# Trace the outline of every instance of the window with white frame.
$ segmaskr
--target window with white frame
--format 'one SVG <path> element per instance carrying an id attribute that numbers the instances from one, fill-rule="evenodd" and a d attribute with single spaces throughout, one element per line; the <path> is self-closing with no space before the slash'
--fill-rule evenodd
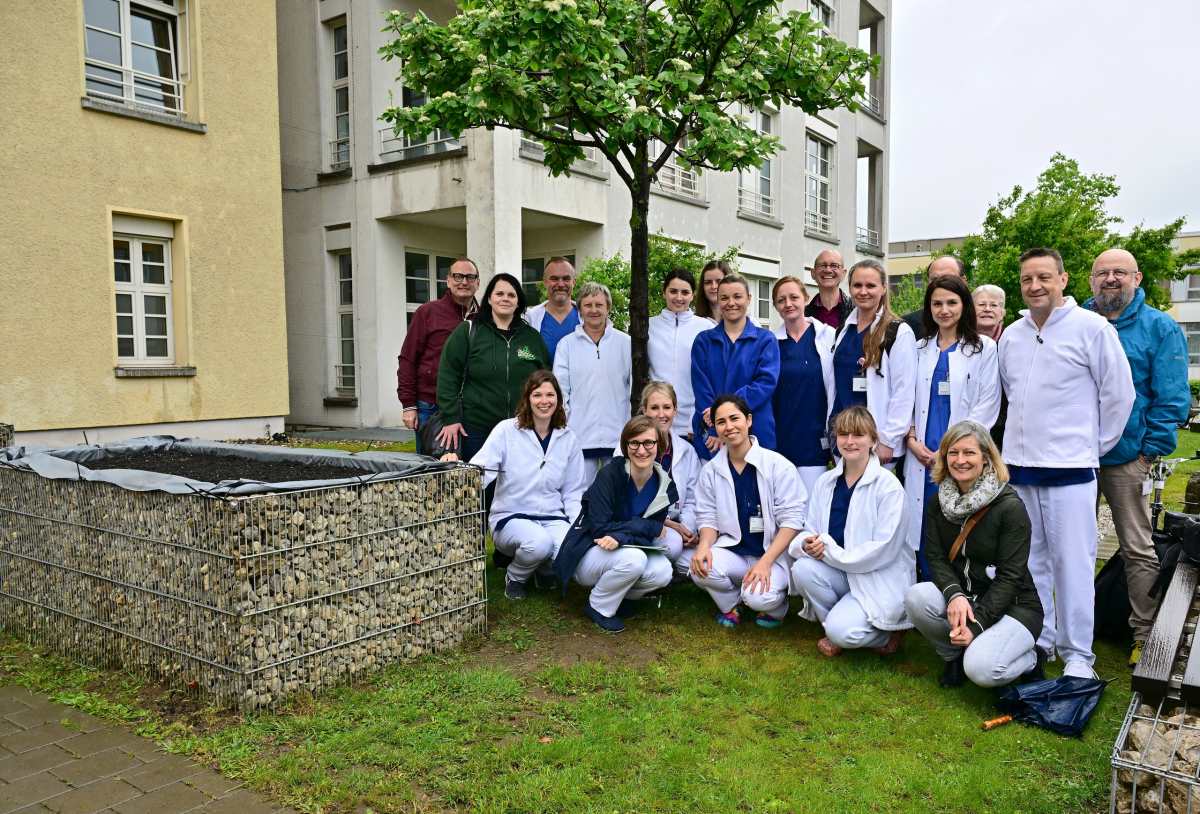
<path id="1" fill-rule="evenodd" d="M 826 3 L 819 0 L 809 0 L 809 12 L 812 20 L 820 25 L 824 35 L 829 36 L 833 36 L 833 23 L 834 13 L 832 7 Z"/>
<path id="2" fill-rule="evenodd" d="M 179 18 L 184 0 L 83 0 L 85 31 L 85 67 L 87 96 L 177 116 L 184 115 L 181 74 Z"/>
<path id="3" fill-rule="evenodd" d="M 1186 279 L 1186 290 L 1185 299 L 1190 301 L 1195 300 L 1200 300 L 1200 274 L 1191 274 Z"/>
<path id="4" fill-rule="evenodd" d="M 354 283 L 352 253 L 348 252 L 336 254 L 337 278 L 336 284 L 337 320 L 337 341 L 335 370 L 336 388 L 342 394 L 353 395 L 356 389 L 356 359 L 354 305 Z"/>
<path id="5" fill-rule="evenodd" d="M 757 280 L 757 300 L 755 304 L 757 320 L 765 327 L 769 325 L 771 314 L 771 282 L 764 280 Z"/>
<path id="6" fill-rule="evenodd" d="M 1184 331 L 1188 347 L 1189 365 L 1200 365 L 1200 323 L 1181 323 L 1181 327 Z"/>
<path id="7" fill-rule="evenodd" d="M 117 354 L 121 365 L 173 365 L 173 347 L 170 254 L 170 240 L 116 235 L 113 240 L 113 260 L 117 333 Z"/>
<path id="8" fill-rule="evenodd" d="M 348 44 L 348 27 L 344 23 L 334 27 L 332 32 L 333 46 L 333 108 L 334 116 L 333 129 L 334 137 L 330 143 L 330 166 L 334 169 L 349 167 L 350 159 L 349 75 Z"/>
<path id="9" fill-rule="evenodd" d="M 772 159 L 763 159 L 759 167 L 750 167 L 738 171 L 738 205 L 740 210 L 772 219 L 778 219 L 778 209 L 773 190 L 773 172 Z M 772 133 L 772 114 L 752 109 L 738 104 L 738 113 L 748 117 L 750 126 L 766 136 Z"/>
<path id="10" fill-rule="evenodd" d="M 448 131 L 437 130 L 425 137 L 403 135 L 397 136 L 391 126 L 380 129 L 380 157 L 385 160 L 395 160 L 436 154 L 456 150 L 463 146 L 463 141 Z M 402 91 L 402 105 L 406 108 L 423 107 L 426 103 L 426 95 L 422 92 L 405 86 Z"/>
<path id="11" fill-rule="evenodd" d="M 688 141 L 685 135 L 680 140 L 675 150 L 658 172 L 654 182 L 656 186 L 665 191 L 693 198 L 700 198 L 699 174 L 695 170 L 682 168 L 677 161 L 678 156 L 681 151 L 686 151 Z M 662 144 L 657 142 L 651 142 L 649 159 L 652 164 L 660 157 L 664 148 Z"/>
<path id="12" fill-rule="evenodd" d="M 832 211 L 830 196 L 832 184 L 832 145 L 810 134 L 808 134 L 806 146 L 805 229 L 829 236 L 833 234 Z"/>
<path id="13" fill-rule="evenodd" d="M 527 257 L 522 260 L 521 282 L 527 298 L 527 307 L 531 307 L 542 302 L 544 292 L 539 290 L 539 285 L 544 281 L 545 268 L 551 257 L 563 257 L 578 271 L 576 267 L 576 255 L 572 253 L 563 253 L 561 254 L 552 254 L 536 257 Z"/>
<path id="14" fill-rule="evenodd" d="M 452 256 L 408 250 L 405 254 L 405 268 L 407 320 L 411 325 L 412 316 L 420 305 L 445 295 L 448 289 L 447 279 L 451 268 L 456 258 Z"/>

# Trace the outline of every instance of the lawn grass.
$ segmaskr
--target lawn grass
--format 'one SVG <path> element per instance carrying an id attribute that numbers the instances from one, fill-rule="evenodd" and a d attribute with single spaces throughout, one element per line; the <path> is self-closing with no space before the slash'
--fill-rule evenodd
<path id="1" fill-rule="evenodd" d="M 1082 738 L 1063 738 L 1018 723 L 982 733 L 979 723 L 996 715 L 992 693 L 973 686 L 946 692 L 935 682 L 943 664 L 925 640 L 911 630 L 894 657 L 851 652 L 830 661 L 815 651 L 821 629 L 792 615 L 773 632 L 746 623 L 731 631 L 717 627 L 709 597 L 690 584 L 668 591 L 659 607 L 645 600 L 626 634 L 603 636 L 582 614 L 585 592 L 573 585 L 565 602 L 558 592 L 535 592 L 520 604 L 502 598 L 502 574 L 489 569 L 489 637 L 473 639 L 459 651 L 399 666 L 317 698 L 297 697 L 283 713 L 236 716 L 198 705 L 180 712 L 170 699 L 134 679 L 79 667 L 51 657 L 33 658 L 19 641 L 0 641 L 5 679 L 51 692 L 60 700 L 165 740 L 171 750 L 200 758 L 278 800 L 305 812 L 621 812 L 1047 812 L 1107 810 L 1110 752 L 1131 694 L 1125 648 L 1098 641 L 1096 670 L 1113 679 Z M 1181 432 L 1181 447 L 1200 443 Z"/>
<path id="2" fill-rule="evenodd" d="M 1200 470 L 1200 460 L 1184 462 L 1178 465 L 1173 476 L 1168 481 L 1163 493 L 1163 500 L 1166 510 L 1173 511 L 1184 511 L 1183 503 L 1187 481 L 1191 474 Z M 1180 429 L 1177 434 L 1178 438 L 1178 444 L 1176 450 L 1168 457 L 1173 458 L 1190 458 L 1200 450 L 1200 433 Z"/>

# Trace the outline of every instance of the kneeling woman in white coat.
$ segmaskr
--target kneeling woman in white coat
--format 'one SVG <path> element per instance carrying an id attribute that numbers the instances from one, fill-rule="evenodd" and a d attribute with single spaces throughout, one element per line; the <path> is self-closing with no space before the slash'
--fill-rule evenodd
<path id="1" fill-rule="evenodd" d="M 633 618 L 637 613 L 631 601 L 669 585 L 672 569 L 660 543 L 669 506 L 679 500 L 675 485 L 655 459 L 666 443 L 657 421 L 643 415 L 630 419 L 621 432 L 621 445 L 626 457 L 616 457 L 603 467 L 584 495 L 582 508 L 555 557 L 554 572 L 563 582 L 564 596 L 569 579 L 592 588 L 585 612 L 605 632 L 617 633 L 626 629 L 622 620 Z"/>
<path id="2" fill-rule="evenodd" d="M 702 470 L 696 487 L 696 517 L 700 540 L 691 560 L 692 580 L 712 596 L 718 607 L 717 623 L 730 628 L 740 623 L 740 603 L 757 612 L 756 625 L 772 629 L 779 626 L 789 607 L 789 545 L 803 526 L 806 493 L 795 468 L 784 456 L 760 446 L 751 434 L 753 419 L 745 400 L 729 394 L 717 397 L 709 413 L 723 445 Z"/>
<path id="3" fill-rule="evenodd" d="M 871 648 L 886 655 L 897 651 L 903 630 L 912 627 L 905 613 L 904 594 L 915 578 L 914 553 L 907 542 L 907 500 L 902 486 L 892 473 L 882 467 L 873 450 L 879 439 L 874 420 L 865 405 L 855 405 L 838 414 L 833 424 L 841 458 L 837 466 L 819 479 L 808 502 L 805 529 L 789 548 L 795 560 L 791 572 L 796 592 L 807 600 L 801 616 L 822 623 L 827 636 L 818 642 L 818 648 L 825 656 L 837 656 L 845 648 Z"/>
<path id="4" fill-rule="evenodd" d="M 583 455 L 578 439 L 567 426 L 559 384 L 551 371 L 542 370 L 532 373 L 524 385 L 515 418 L 502 421 L 491 432 L 472 462 L 485 468 L 485 485 L 495 479 L 497 484 L 488 519 L 499 566 L 507 561 L 505 596 L 511 599 L 525 599 L 525 584 L 531 575 L 550 576 L 552 561 L 581 506 L 581 499 L 586 487 Z M 455 459 L 452 453 L 443 459 Z"/>

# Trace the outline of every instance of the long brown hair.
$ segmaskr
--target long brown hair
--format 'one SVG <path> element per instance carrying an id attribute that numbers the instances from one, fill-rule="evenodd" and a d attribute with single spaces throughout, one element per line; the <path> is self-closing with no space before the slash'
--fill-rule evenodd
<path id="1" fill-rule="evenodd" d="M 551 417 L 550 423 L 551 429 L 564 429 L 567 425 L 567 419 L 563 403 L 563 396 L 559 382 L 553 372 L 544 369 L 535 371 L 528 377 L 523 386 L 521 395 L 515 415 L 517 429 L 533 429 L 535 425 L 530 401 L 532 393 L 543 384 L 547 382 L 551 383 L 557 396 L 557 404 L 554 412 Z"/>
<path id="2" fill-rule="evenodd" d="M 950 275 L 940 275 L 930 280 L 927 284 L 922 315 L 922 325 L 924 329 L 925 337 L 922 341 L 926 345 L 931 341 L 937 342 L 939 327 L 931 312 L 931 302 L 935 290 L 941 289 L 958 296 L 962 304 L 962 311 L 956 328 L 960 339 L 960 348 L 970 347 L 974 353 L 982 353 L 983 345 L 977 330 L 977 318 L 973 297 L 963 278 Z"/>
<path id="3" fill-rule="evenodd" d="M 863 338 L 863 346 L 864 370 L 870 367 L 878 367 L 882 360 L 881 346 L 888 327 L 891 323 L 899 321 L 890 308 L 887 272 L 879 262 L 873 259 L 866 259 L 856 263 L 850 270 L 848 278 L 852 286 L 855 271 L 865 267 L 878 273 L 883 289 L 878 312 L 879 316 L 874 325 Z"/>
<path id="4" fill-rule="evenodd" d="M 703 267 L 699 276 L 698 292 L 700 296 L 695 301 L 695 310 L 697 315 L 706 318 L 719 320 L 718 316 L 713 314 L 704 291 L 704 279 L 707 272 L 718 269 L 722 274 L 722 278 L 733 274 L 732 268 L 723 260 L 712 260 Z"/>

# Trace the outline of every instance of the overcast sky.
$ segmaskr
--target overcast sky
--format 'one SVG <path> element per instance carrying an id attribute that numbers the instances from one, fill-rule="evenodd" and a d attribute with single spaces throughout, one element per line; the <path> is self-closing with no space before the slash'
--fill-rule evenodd
<path id="1" fill-rule="evenodd" d="M 1109 210 L 1124 219 L 1126 228 L 1141 221 L 1157 227 L 1181 215 L 1189 218 L 1184 231 L 1200 231 L 1200 0 L 892 0 L 890 241 L 957 236 L 977 231 L 989 204 L 1018 184 L 1029 190 L 1057 150 L 1078 161 L 1083 172 L 1115 175 L 1121 191 Z"/>

